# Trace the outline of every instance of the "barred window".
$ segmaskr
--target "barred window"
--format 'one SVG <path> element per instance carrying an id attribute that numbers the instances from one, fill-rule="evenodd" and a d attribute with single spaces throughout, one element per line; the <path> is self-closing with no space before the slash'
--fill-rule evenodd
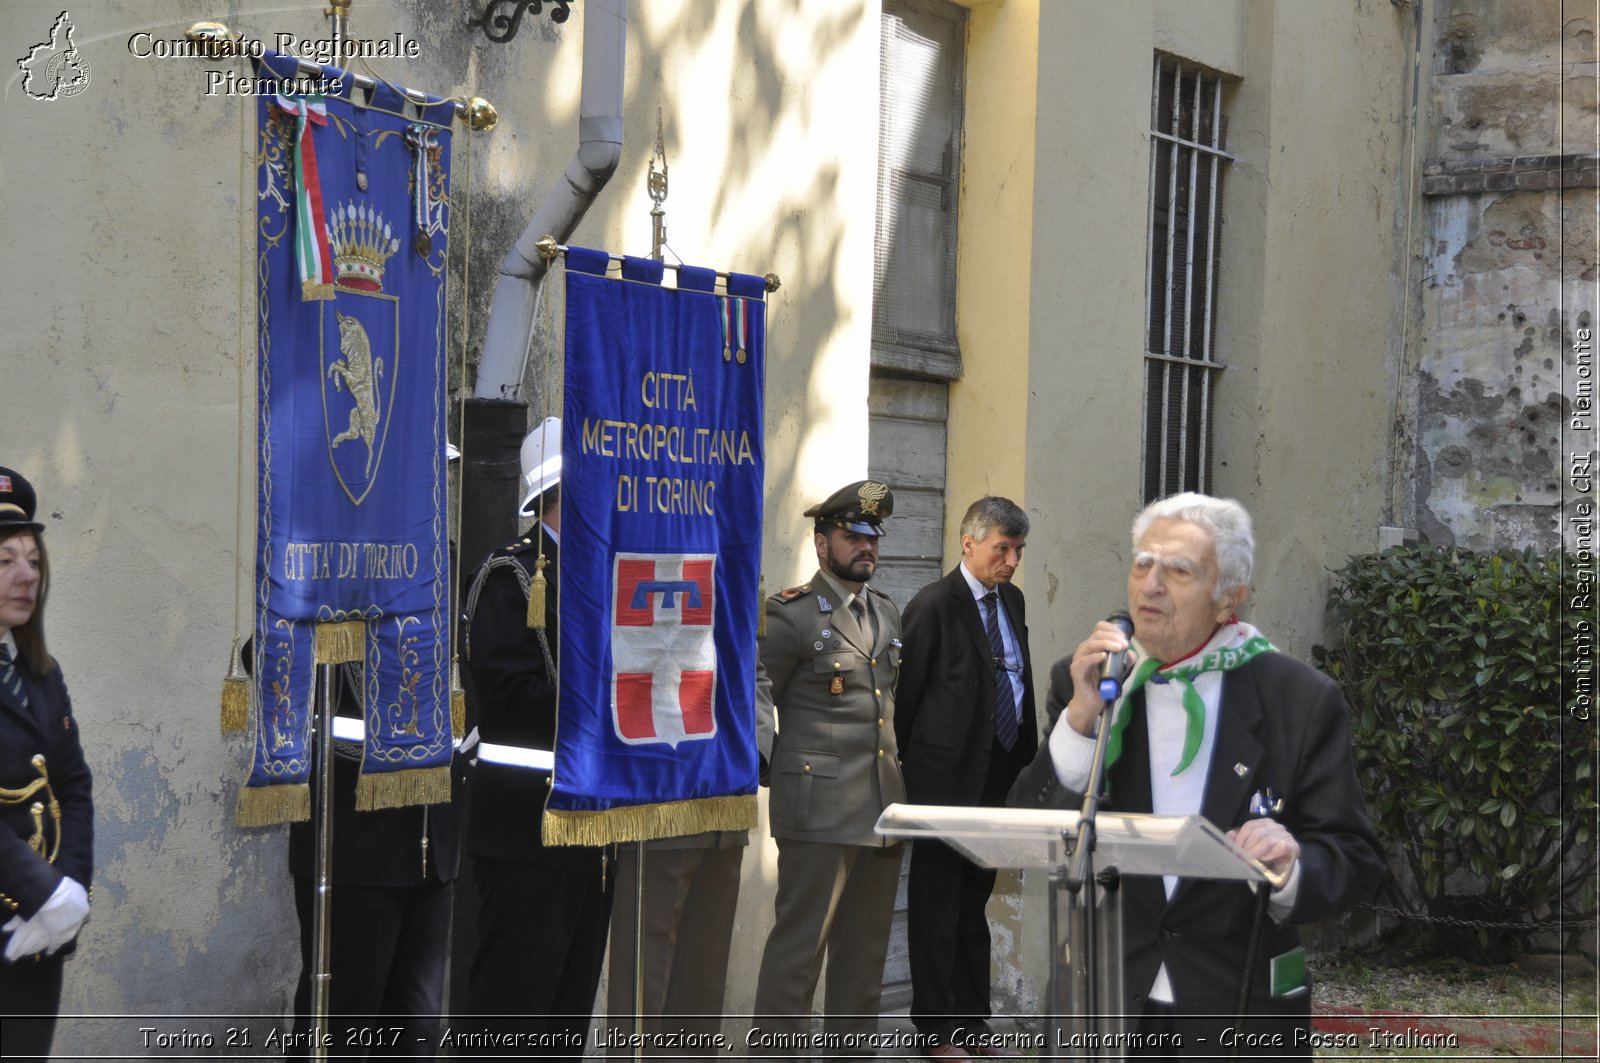
<path id="1" fill-rule="evenodd" d="M 1181 491 L 1211 491 L 1214 392 L 1222 365 L 1214 348 L 1223 164 L 1233 158 L 1225 151 L 1226 119 L 1222 112 L 1222 78 L 1159 55 L 1154 66 L 1148 243 L 1146 373 L 1143 425 L 1143 499 L 1147 502 Z"/>

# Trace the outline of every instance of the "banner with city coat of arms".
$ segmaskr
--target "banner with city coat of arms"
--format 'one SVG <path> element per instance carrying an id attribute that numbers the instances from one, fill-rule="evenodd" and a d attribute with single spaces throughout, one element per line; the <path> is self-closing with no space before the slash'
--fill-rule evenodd
<path id="1" fill-rule="evenodd" d="M 250 775 L 237 804 L 240 824 L 259 825 L 308 817 L 315 665 L 361 662 L 365 745 L 357 794 L 358 809 L 449 800 L 452 735 L 450 684 L 450 608 L 445 452 L 445 303 L 451 100 L 411 103 L 399 89 L 381 84 L 368 96 L 260 96 L 257 165 L 257 289 L 259 322 L 258 527 L 253 618 L 254 745 Z M 260 75 L 294 78 L 298 61 L 269 53 L 260 62 Z"/>
<path id="2" fill-rule="evenodd" d="M 608 277 L 605 252 L 567 249 L 566 353 L 564 372 L 559 694 L 553 779 L 543 824 L 545 844 L 601 844 L 752 827 L 755 823 L 759 764 L 755 738 L 756 639 L 763 512 L 764 280 L 750 275 L 729 274 L 724 295 L 716 294 L 714 271 L 681 266 L 676 289 L 662 286 L 662 262 L 624 258 L 620 279 Z"/>

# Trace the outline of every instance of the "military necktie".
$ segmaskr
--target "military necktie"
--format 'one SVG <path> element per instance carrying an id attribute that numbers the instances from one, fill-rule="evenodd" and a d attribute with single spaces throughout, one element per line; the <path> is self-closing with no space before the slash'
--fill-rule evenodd
<path id="1" fill-rule="evenodd" d="M 1005 662 L 1005 650 L 998 619 L 999 597 L 997 591 L 991 591 L 983 597 L 986 631 L 993 654 L 996 693 L 995 714 L 995 734 L 1004 749 L 1013 749 L 1018 733 L 1017 708 L 1014 689 Z"/>
<path id="2" fill-rule="evenodd" d="M 27 709 L 30 704 L 20 675 L 13 663 L 10 648 L 4 643 L 0 643 L 0 689 L 3 689 L 17 701 L 23 709 Z"/>
<path id="3" fill-rule="evenodd" d="M 867 640 L 868 648 L 874 647 L 876 643 L 876 634 L 864 595 L 854 597 L 851 603 L 851 609 L 856 617 L 861 631 Z"/>

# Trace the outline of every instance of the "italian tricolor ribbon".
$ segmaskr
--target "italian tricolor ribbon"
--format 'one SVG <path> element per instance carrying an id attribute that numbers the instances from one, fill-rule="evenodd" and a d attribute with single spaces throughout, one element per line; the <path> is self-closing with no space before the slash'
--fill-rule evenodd
<path id="1" fill-rule="evenodd" d="M 297 124 L 294 142 L 294 176 L 296 200 L 295 255 L 302 284 L 302 298 L 306 300 L 328 300 L 334 298 L 332 257 L 322 198 L 321 183 L 312 129 L 312 125 L 326 125 L 328 121 L 326 101 L 320 94 L 294 98 L 277 95 L 274 103 L 285 113 L 296 116 Z"/>
<path id="2" fill-rule="evenodd" d="M 1110 769 L 1121 756 L 1123 734 L 1131 715 L 1128 705 L 1133 693 L 1149 682 L 1176 682 L 1182 687 L 1182 703 L 1187 719 L 1185 739 L 1181 759 L 1170 775 L 1176 776 L 1189 767 L 1198 752 L 1203 737 L 1205 705 L 1192 683 L 1195 678 L 1206 672 L 1226 672 L 1238 668 L 1263 653 L 1276 652 L 1276 648 L 1248 624 L 1233 624 L 1227 643 L 1243 638 L 1237 646 L 1220 646 L 1205 653 L 1193 663 L 1168 667 L 1153 658 L 1142 659 L 1125 685 L 1106 743 L 1106 769 Z"/>

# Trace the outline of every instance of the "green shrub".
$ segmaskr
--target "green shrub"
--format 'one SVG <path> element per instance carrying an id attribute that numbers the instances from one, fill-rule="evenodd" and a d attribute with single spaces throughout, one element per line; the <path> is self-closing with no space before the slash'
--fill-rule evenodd
<path id="1" fill-rule="evenodd" d="M 1418 920 L 1408 921 L 1424 942 L 1445 953 L 1481 959 L 1515 956 L 1538 930 L 1560 920 L 1575 924 L 1594 918 L 1595 722 L 1568 716 L 1562 694 L 1579 648 L 1592 654 L 1594 610 L 1570 611 L 1561 594 L 1561 556 L 1494 555 L 1440 548 L 1392 549 L 1379 555 L 1355 557 L 1336 573 L 1328 604 L 1340 638 L 1335 648 L 1315 647 L 1317 665 L 1340 683 L 1351 707 L 1357 765 L 1377 827 L 1388 845 L 1396 877 L 1395 901 Z"/>

